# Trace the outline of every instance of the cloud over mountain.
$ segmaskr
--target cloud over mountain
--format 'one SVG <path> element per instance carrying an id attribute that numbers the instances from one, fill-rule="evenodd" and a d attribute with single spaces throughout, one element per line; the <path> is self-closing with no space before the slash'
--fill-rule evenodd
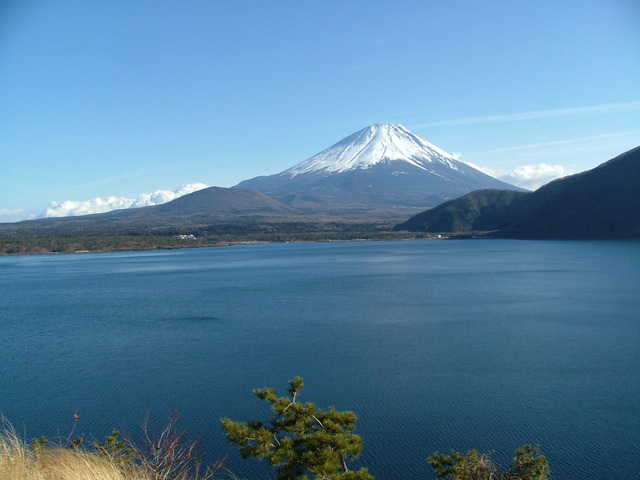
<path id="1" fill-rule="evenodd" d="M 482 167 L 469 162 L 464 162 L 469 165 L 489 175 L 511 184 L 531 190 L 534 190 L 547 183 L 553 180 L 564 177 L 573 173 L 565 167 L 561 165 L 549 165 L 545 163 L 518 166 L 510 170 L 504 169 L 495 169 L 487 167 Z"/>
<path id="2" fill-rule="evenodd" d="M 68 200 L 59 202 L 55 201 L 51 202 L 45 209 L 43 217 L 61 217 L 83 215 L 98 213 L 103 213 L 114 210 L 141 207 L 162 204 L 183 196 L 208 187 L 208 185 L 201 183 L 194 183 L 181 186 L 175 190 L 157 190 L 151 193 L 144 193 L 135 198 L 119 197 L 113 196 L 93 198 L 89 200 L 79 201 Z"/>
<path id="3" fill-rule="evenodd" d="M 0 223 L 9 222 L 15 222 L 28 219 L 35 218 L 35 214 L 34 214 L 23 209 L 14 209 L 0 208 Z"/>

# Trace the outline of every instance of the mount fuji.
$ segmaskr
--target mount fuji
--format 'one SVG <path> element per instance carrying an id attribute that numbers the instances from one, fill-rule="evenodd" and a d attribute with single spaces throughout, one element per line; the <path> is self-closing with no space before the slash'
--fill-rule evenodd
<path id="1" fill-rule="evenodd" d="M 316 155 L 278 174 L 246 180 L 233 187 L 259 191 L 295 208 L 309 212 L 333 214 L 363 213 L 380 214 L 385 212 L 392 215 L 435 206 L 449 199 L 456 198 L 474 190 L 490 188 L 496 189 L 523 190 L 487 175 L 457 160 L 450 154 L 421 138 L 402 125 L 374 124 L 356 132 Z"/>

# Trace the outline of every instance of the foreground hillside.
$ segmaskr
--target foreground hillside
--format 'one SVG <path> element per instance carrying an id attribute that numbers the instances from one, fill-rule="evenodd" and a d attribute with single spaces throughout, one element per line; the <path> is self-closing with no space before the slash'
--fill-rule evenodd
<path id="1" fill-rule="evenodd" d="M 623 154 L 589 171 L 554 181 L 530 193 L 524 193 L 496 190 L 482 190 L 473 192 L 412 217 L 407 221 L 396 226 L 396 230 L 458 234 L 469 234 L 479 232 L 490 232 L 491 236 L 506 238 L 549 239 L 617 239 L 640 238 L 640 146 Z"/>
<path id="2" fill-rule="evenodd" d="M 199 463 L 200 459 L 195 452 L 196 443 L 184 443 L 181 432 L 165 431 L 166 436 L 155 439 L 155 444 L 146 445 L 144 449 L 136 450 L 124 440 L 119 440 L 117 431 L 103 443 L 95 442 L 90 448 L 85 448 L 81 436 L 69 441 L 67 445 L 50 446 L 45 437 L 33 441 L 31 445 L 27 445 L 6 422 L 0 434 L 0 480 L 209 480 L 235 477 L 229 474 L 218 474 L 222 466 L 221 461 L 204 469 Z"/>
<path id="3" fill-rule="evenodd" d="M 32 453 L 24 445 L 18 444 L 13 446 L 5 446 L 0 458 L 0 480 L 138 480 L 155 480 L 152 475 L 132 469 L 126 469 L 104 457 L 84 452 L 79 452 L 63 449 L 52 450 L 40 455 Z"/>

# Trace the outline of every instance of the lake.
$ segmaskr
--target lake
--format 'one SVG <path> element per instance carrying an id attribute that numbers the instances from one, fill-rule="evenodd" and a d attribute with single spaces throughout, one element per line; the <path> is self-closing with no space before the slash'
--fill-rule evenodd
<path id="1" fill-rule="evenodd" d="M 269 408 L 250 393 L 256 387 L 271 386 L 285 394 L 288 380 L 299 374 L 307 383 L 300 400 L 357 412 L 358 430 L 366 442 L 359 462 L 380 480 L 435 478 L 425 459 L 435 451 L 478 449 L 491 452 L 505 467 L 518 445 L 540 443 L 557 479 L 639 479 L 640 411 L 640 242 L 464 240 L 438 241 L 266 244 L 168 251 L 0 257 L 0 411 L 26 439 L 42 435 L 66 438 L 76 410 L 81 417 L 76 430 L 88 439 L 102 439 L 115 426 L 137 435 L 146 413 L 152 426 L 162 425 L 174 407 L 181 412 L 181 426 L 194 435 L 205 434 L 210 459 L 227 456 L 225 465 L 242 478 L 275 478 L 271 469 L 259 462 L 241 459 L 221 434 L 220 419 L 249 420 L 270 418 Z"/>

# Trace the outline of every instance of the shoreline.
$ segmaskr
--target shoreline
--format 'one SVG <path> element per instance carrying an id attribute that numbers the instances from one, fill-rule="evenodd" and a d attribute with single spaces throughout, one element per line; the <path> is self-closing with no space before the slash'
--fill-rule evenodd
<path id="1" fill-rule="evenodd" d="M 327 233 L 323 234 L 316 233 L 281 235 L 277 235 L 278 238 L 234 239 L 223 240 L 204 237 L 190 239 L 186 242 L 180 242 L 176 237 L 158 236 L 110 236 L 64 237 L 60 236 L 44 237 L 16 237 L 12 238 L 0 237 L 0 256 L 42 255 L 98 253 L 126 252 L 160 250 L 174 250 L 190 248 L 205 248 L 274 243 L 306 243 L 378 241 L 439 240 L 449 239 L 453 237 L 436 234 L 405 232 L 370 232 L 361 235 L 342 233 L 334 234 Z"/>

